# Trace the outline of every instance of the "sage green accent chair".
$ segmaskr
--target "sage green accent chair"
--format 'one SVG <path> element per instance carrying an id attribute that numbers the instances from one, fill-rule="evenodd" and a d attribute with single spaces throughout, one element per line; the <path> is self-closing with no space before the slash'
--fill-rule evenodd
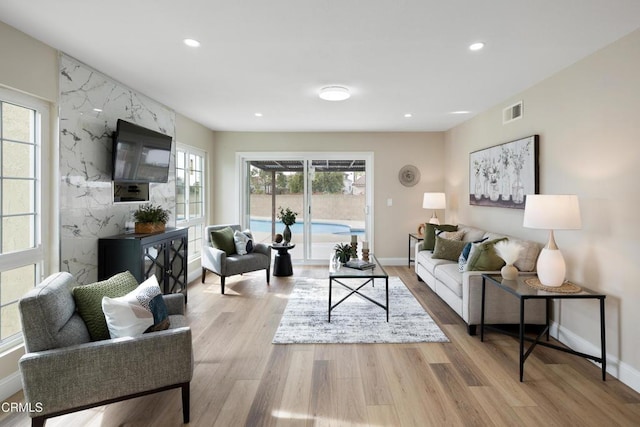
<path id="1" fill-rule="evenodd" d="M 185 316 L 184 294 L 163 295 L 171 324 L 167 330 L 144 334 L 140 336 L 92 341 L 85 323 L 77 312 L 72 290 L 77 284 L 70 273 L 62 272 L 51 275 L 22 297 L 19 303 L 26 353 L 19 362 L 25 401 L 32 408 L 42 408 L 40 412 L 35 411 L 28 413 L 32 418 L 32 426 L 43 426 L 48 418 L 179 387 L 182 392 L 183 423 L 189 423 L 190 383 L 193 373 L 192 335 Z"/>

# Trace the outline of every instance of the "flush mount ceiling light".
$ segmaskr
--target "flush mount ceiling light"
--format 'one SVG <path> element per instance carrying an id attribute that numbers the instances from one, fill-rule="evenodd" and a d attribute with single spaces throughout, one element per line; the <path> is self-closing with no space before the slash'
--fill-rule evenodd
<path id="1" fill-rule="evenodd" d="M 194 39 L 193 39 L 188 38 L 183 40 L 184 44 L 190 47 L 198 47 L 200 46 L 200 42 Z"/>
<path id="2" fill-rule="evenodd" d="M 460 110 L 456 111 L 452 111 L 451 114 L 459 114 L 457 115 L 464 114 L 469 114 L 470 112 L 471 111 L 463 110 Z"/>
<path id="3" fill-rule="evenodd" d="M 340 86 L 327 86 L 320 89 L 319 96 L 321 99 L 329 101 L 342 101 L 347 99 L 351 96 L 348 88 Z"/>
<path id="4" fill-rule="evenodd" d="M 482 42 L 478 42 L 471 44 L 469 47 L 470 50 L 474 51 L 478 51 L 484 48 L 485 44 Z"/>
<path id="5" fill-rule="evenodd" d="M 406 118 L 411 118 L 413 115 L 410 113 L 405 113 L 404 116 Z"/>

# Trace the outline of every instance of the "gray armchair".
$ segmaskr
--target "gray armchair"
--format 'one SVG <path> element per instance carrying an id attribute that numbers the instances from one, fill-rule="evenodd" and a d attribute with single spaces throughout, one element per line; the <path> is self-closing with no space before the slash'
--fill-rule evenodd
<path id="1" fill-rule="evenodd" d="M 27 293 L 19 302 L 26 352 L 19 362 L 25 399 L 31 408 L 42 408 L 40 412 L 30 412 L 33 426 L 43 426 L 48 418 L 178 387 L 182 389 L 183 423 L 189 423 L 189 393 L 193 370 L 192 337 L 184 315 L 184 294 L 173 294 L 164 296 L 171 323 L 170 329 L 134 337 L 112 339 L 91 342 L 86 325 L 76 310 L 72 289 L 77 284 L 69 273 L 62 272 L 51 275 L 38 286 Z"/>
<path id="2" fill-rule="evenodd" d="M 239 224 L 226 224 L 206 226 L 201 257 L 202 273 L 202 283 L 204 283 L 207 270 L 211 271 L 221 277 L 221 293 L 225 294 L 225 278 L 231 276 L 248 272 L 266 269 L 266 275 L 267 285 L 270 281 L 271 247 L 261 243 L 255 243 L 253 252 L 245 255 L 227 255 L 225 251 L 216 248 L 212 246 L 210 232 L 213 230 L 219 230 L 229 226 L 233 230 L 242 230 Z"/>

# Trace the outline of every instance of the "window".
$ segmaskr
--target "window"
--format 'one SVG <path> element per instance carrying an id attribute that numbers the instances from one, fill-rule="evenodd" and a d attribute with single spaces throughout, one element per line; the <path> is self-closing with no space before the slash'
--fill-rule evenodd
<path id="1" fill-rule="evenodd" d="M 200 258 L 205 218 L 204 188 L 205 168 L 205 153 L 191 147 L 179 145 L 176 151 L 176 218 L 178 226 L 189 228 L 189 262 Z"/>
<path id="2" fill-rule="evenodd" d="M 18 309 L 18 299 L 40 281 L 44 258 L 41 239 L 41 178 L 42 174 L 41 155 L 43 128 L 48 122 L 48 106 L 35 99 L 0 88 L 0 350 L 16 343 L 21 337 L 21 327 Z"/>

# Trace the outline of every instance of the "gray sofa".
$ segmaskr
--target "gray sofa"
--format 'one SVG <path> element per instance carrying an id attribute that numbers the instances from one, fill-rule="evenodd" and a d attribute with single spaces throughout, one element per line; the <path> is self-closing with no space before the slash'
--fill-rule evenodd
<path id="1" fill-rule="evenodd" d="M 42 426 L 48 418 L 147 394 L 175 388 L 182 388 L 183 422 L 189 423 L 189 386 L 193 372 L 192 336 L 184 315 L 185 305 L 183 294 L 163 295 L 171 324 L 170 329 L 132 337 L 91 341 L 86 325 L 76 310 L 71 288 L 78 285 L 69 273 L 62 272 L 51 275 L 24 296 L 19 303 L 26 353 L 19 361 L 25 400 L 35 410 L 29 413 L 33 426 Z"/>
<path id="2" fill-rule="evenodd" d="M 221 293 L 225 294 L 225 277 L 265 269 L 267 285 L 270 281 L 271 247 L 261 243 L 254 243 L 253 248 L 253 252 L 243 255 L 235 254 L 229 255 L 223 250 L 218 249 L 212 246 L 210 234 L 212 230 L 219 230 L 229 227 L 234 231 L 241 231 L 240 224 L 223 224 L 206 226 L 204 235 L 201 259 L 202 272 L 201 281 L 204 283 L 207 270 L 211 271 L 220 276 L 221 282 Z"/>
<path id="3" fill-rule="evenodd" d="M 482 273 L 501 273 L 497 271 L 466 271 L 460 272 L 458 263 L 453 261 L 432 258 L 432 251 L 424 249 L 424 242 L 418 242 L 415 248 L 415 271 L 419 280 L 423 281 L 464 320 L 468 327 L 469 334 L 474 335 L 481 320 Z M 519 324 L 519 303 L 515 297 L 493 286 L 486 286 L 485 324 Z M 514 264 L 522 274 L 533 273 L 541 247 L 538 243 L 487 231 L 461 224 L 457 228 L 464 231 L 462 240 L 468 242 L 475 242 L 485 238 L 489 240 L 506 237 L 511 241 L 516 241 L 524 247 L 518 259 Z M 525 323 L 545 325 L 545 306 L 543 300 L 532 300 L 527 302 Z"/>

